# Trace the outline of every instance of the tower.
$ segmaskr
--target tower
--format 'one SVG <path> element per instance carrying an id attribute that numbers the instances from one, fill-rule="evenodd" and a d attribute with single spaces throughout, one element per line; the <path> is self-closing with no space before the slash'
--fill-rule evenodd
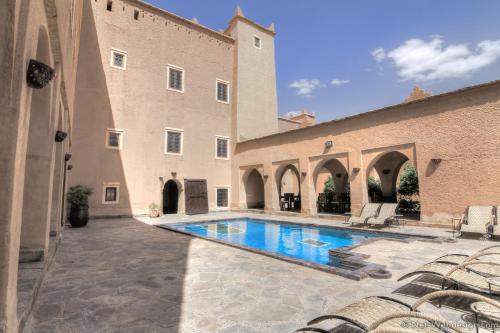
<path id="1" fill-rule="evenodd" d="M 238 6 L 226 32 L 237 41 L 234 51 L 233 103 L 232 112 L 234 136 L 238 142 L 271 134 L 278 132 L 275 57 L 274 39 L 275 33 L 273 24 L 266 28 L 246 18 L 240 7 Z"/>

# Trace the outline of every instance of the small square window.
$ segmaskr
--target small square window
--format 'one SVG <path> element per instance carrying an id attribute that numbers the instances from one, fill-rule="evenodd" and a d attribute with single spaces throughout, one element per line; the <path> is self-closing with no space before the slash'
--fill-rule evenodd
<path id="1" fill-rule="evenodd" d="M 112 67 L 125 70 L 126 68 L 126 58 L 127 52 L 115 49 L 112 49 L 111 56 L 111 65 Z"/>
<path id="2" fill-rule="evenodd" d="M 106 204 L 115 204 L 119 202 L 119 183 L 104 183 L 103 186 L 103 203 Z"/>
<path id="3" fill-rule="evenodd" d="M 229 103 L 229 83 L 224 81 L 218 80 L 216 82 L 216 97 L 217 101 L 225 103 Z"/>
<path id="4" fill-rule="evenodd" d="M 229 206 L 229 188 L 217 188 L 216 191 L 216 202 L 217 208 L 228 208 Z"/>
<path id="5" fill-rule="evenodd" d="M 261 49 L 262 45 L 262 42 L 260 37 L 256 36 L 254 36 L 254 46 L 259 49 Z"/>
<path id="6" fill-rule="evenodd" d="M 139 16 L 139 11 L 138 10 L 134 10 L 134 19 L 137 20 L 138 20 Z"/>
<path id="7" fill-rule="evenodd" d="M 123 130 L 115 129 L 107 129 L 106 138 L 106 147 L 110 149 L 122 149 L 123 134 Z"/>
<path id="8" fill-rule="evenodd" d="M 167 129 L 166 132 L 165 137 L 166 135 L 165 141 L 166 139 L 165 146 L 165 153 L 167 154 L 182 155 L 182 138 L 183 134 L 182 130 L 172 129 Z"/>
<path id="9" fill-rule="evenodd" d="M 168 66 L 167 69 L 168 80 L 167 84 L 167 88 L 171 90 L 182 92 L 184 91 L 184 71 L 182 68 L 173 66 Z"/>
<path id="10" fill-rule="evenodd" d="M 107 7 L 106 7 L 108 11 L 112 11 L 112 5 L 113 5 L 112 1 L 107 1 Z"/>
<path id="11" fill-rule="evenodd" d="M 229 154 L 228 153 L 229 143 L 229 139 L 225 137 L 216 137 L 216 158 L 223 159 L 228 159 Z"/>

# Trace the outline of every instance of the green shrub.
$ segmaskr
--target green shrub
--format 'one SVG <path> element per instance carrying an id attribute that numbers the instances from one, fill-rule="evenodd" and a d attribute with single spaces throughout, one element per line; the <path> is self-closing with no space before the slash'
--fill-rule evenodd
<path id="1" fill-rule="evenodd" d="M 335 192 L 335 184 L 332 177 L 333 176 L 329 176 L 325 182 L 324 183 L 324 193 L 331 193 Z"/>
<path id="2" fill-rule="evenodd" d="M 419 194 L 419 187 L 417 170 L 413 165 L 409 164 L 405 168 L 400 178 L 400 184 L 398 192 L 401 195 L 405 197 L 410 197 Z"/>
<path id="3" fill-rule="evenodd" d="M 416 168 L 412 164 L 408 164 L 405 168 L 400 178 L 400 183 L 398 193 L 401 197 L 399 201 L 399 208 L 400 212 L 405 213 L 416 214 L 420 213 L 420 203 L 418 199 L 419 189 L 418 176 Z"/>
<path id="4" fill-rule="evenodd" d="M 375 179 L 373 176 L 369 176 L 368 179 L 368 192 L 370 195 L 376 193 L 382 193 L 382 189 L 380 180 Z"/>
<path id="5" fill-rule="evenodd" d="M 82 185 L 75 185 L 77 186 L 70 187 L 67 193 L 66 198 L 67 202 L 72 206 L 88 206 L 88 197 L 93 193 L 92 189 L 86 186 Z"/>

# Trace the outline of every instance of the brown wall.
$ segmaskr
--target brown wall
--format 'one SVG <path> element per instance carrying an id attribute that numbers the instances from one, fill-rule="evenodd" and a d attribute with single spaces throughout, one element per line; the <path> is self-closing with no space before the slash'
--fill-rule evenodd
<path id="1" fill-rule="evenodd" d="M 277 209 L 276 170 L 288 164 L 297 165 L 301 174 L 302 213 L 315 214 L 316 194 L 314 188 L 317 172 L 328 158 L 338 158 L 349 172 L 351 192 L 352 208 L 357 213 L 367 201 L 366 178 L 375 161 L 384 153 L 398 150 L 416 165 L 418 171 L 423 220 L 449 223 L 449 216 L 462 213 L 469 204 L 500 205 L 500 124 L 500 81 L 487 84 L 410 103 L 395 106 L 341 120 L 329 122 L 306 128 L 240 143 L 236 148 L 234 164 L 240 175 L 247 167 L 261 165 L 265 178 L 266 210 Z M 244 195 L 236 189 L 242 186 L 240 178 L 233 176 L 233 208 L 239 208 L 245 205 Z M 333 140 L 333 148 L 326 150 L 324 143 L 328 140 Z M 440 163 L 433 163 L 430 159 L 441 159 Z"/>

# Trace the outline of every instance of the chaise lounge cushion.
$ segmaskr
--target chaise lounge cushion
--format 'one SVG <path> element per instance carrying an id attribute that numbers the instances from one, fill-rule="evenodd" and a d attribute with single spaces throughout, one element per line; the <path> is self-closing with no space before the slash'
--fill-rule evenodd
<path id="1" fill-rule="evenodd" d="M 380 209 L 380 210 L 377 216 L 368 219 L 367 223 L 373 225 L 383 225 L 387 222 L 386 221 L 392 218 L 396 215 L 396 211 L 398 204 L 396 203 L 384 203 Z"/>
<path id="2" fill-rule="evenodd" d="M 460 230 L 461 232 L 472 233 L 486 234 L 488 231 L 488 227 L 493 221 L 493 206 L 469 206 L 466 217 L 466 222 L 462 224 Z"/>
<path id="3" fill-rule="evenodd" d="M 376 203 L 368 203 L 363 206 L 363 208 L 361 214 L 359 217 L 353 216 L 351 216 L 348 222 L 352 224 L 362 224 L 366 223 L 366 220 L 371 217 L 376 216 L 378 210 L 380 206 L 380 204 Z"/>

